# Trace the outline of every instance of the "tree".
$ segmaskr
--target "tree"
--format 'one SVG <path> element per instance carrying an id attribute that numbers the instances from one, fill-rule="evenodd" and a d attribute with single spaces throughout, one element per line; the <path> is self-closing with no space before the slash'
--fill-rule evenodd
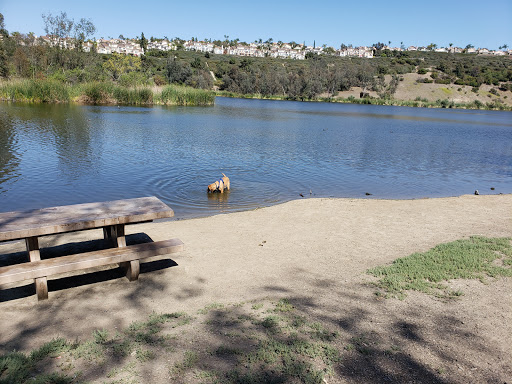
<path id="1" fill-rule="evenodd" d="M 192 72 L 189 65 L 185 63 L 183 64 L 173 59 L 169 59 L 166 66 L 166 73 L 169 83 L 178 83 L 183 84 L 191 76 Z"/>
<path id="2" fill-rule="evenodd" d="M 334 55 L 336 53 L 335 50 L 331 47 L 325 47 L 323 51 L 323 52 L 327 54 Z"/>
<path id="3" fill-rule="evenodd" d="M 428 45 L 427 48 L 428 50 L 432 51 L 436 49 L 437 48 L 437 44 L 433 43 L 432 43 Z"/>
<path id="4" fill-rule="evenodd" d="M 0 77 L 8 77 L 9 73 L 9 67 L 7 61 L 7 57 L 4 46 L 4 42 L 8 39 L 8 33 L 6 29 L 5 28 L 4 22 L 4 18 L 3 14 L 0 13 L 0 33 L 1 37 L 0 42 Z"/>
<path id="5" fill-rule="evenodd" d="M 50 13 L 42 15 L 45 26 L 44 30 L 47 35 L 50 39 L 52 43 L 52 45 L 57 47 L 57 49 L 63 48 L 64 46 L 65 39 L 70 36 L 74 24 L 73 20 L 68 18 L 66 12 L 61 12 L 60 15 L 55 16 Z"/>
<path id="6" fill-rule="evenodd" d="M 191 65 L 193 68 L 198 69 L 202 68 L 202 63 L 199 57 L 197 57 L 192 61 Z"/>
<path id="7" fill-rule="evenodd" d="M 375 43 L 371 46 L 373 47 L 377 50 L 379 50 L 379 51 L 383 49 L 385 45 L 385 44 L 381 42 L 376 42 L 378 43 Z"/>
<path id="8" fill-rule="evenodd" d="M 2 13 L 0 13 L 0 34 L 3 38 L 7 38 L 8 37 L 8 33 L 6 29 L 5 30 L 4 17 Z"/>
<path id="9" fill-rule="evenodd" d="M 83 43 L 96 32 L 96 28 L 90 19 L 81 18 L 79 22 L 74 25 L 74 34 L 75 44 L 78 50 L 81 51 L 83 50 Z"/>
<path id="10" fill-rule="evenodd" d="M 141 36 L 139 42 L 140 47 L 143 49 L 144 53 L 147 51 L 147 39 L 145 37 L 143 32 L 142 31 Z"/>
<path id="11" fill-rule="evenodd" d="M 121 55 L 114 52 L 109 59 L 103 63 L 103 67 L 111 76 L 114 81 L 118 80 L 122 74 L 128 73 L 134 71 L 141 70 L 141 60 L 139 57 L 135 57 L 127 55 Z"/>

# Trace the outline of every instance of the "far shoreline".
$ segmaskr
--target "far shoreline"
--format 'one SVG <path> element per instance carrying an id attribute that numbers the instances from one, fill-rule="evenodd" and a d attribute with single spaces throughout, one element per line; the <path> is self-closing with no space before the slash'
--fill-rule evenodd
<path id="1" fill-rule="evenodd" d="M 299 100 L 273 96 L 267 97 L 260 95 L 247 95 L 216 91 L 216 97 L 232 98 L 258 100 L 281 101 L 309 102 L 318 103 L 344 104 L 363 105 L 389 106 L 432 109 L 453 109 L 474 110 L 497 111 L 504 111 L 508 112 L 512 111 L 512 107 L 506 106 L 502 106 L 495 108 L 489 108 L 484 105 L 478 107 L 471 103 L 455 103 L 447 99 L 434 102 L 410 100 L 382 99 L 380 98 L 362 98 L 358 99 L 354 98 L 325 98 L 307 99 Z"/>
<path id="2" fill-rule="evenodd" d="M 485 103 L 475 101 L 467 102 L 458 102 L 448 98 L 439 99 L 432 101 L 418 96 L 414 99 L 381 98 L 369 94 L 364 98 L 354 96 L 357 90 L 350 90 L 351 95 L 345 97 L 335 96 L 331 97 L 319 96 L 311 99 L 299 98 L 289 98 L 285 95 L 279 96 L 266 96 L 259 94 L 243 94 L 225 91 L 201 89 L 171 84 L 164 86 L 154 86 L 126 87 L 108 82 L 98 82 L 82 83 L 71 85 L 52 80 L 29 79 L 11 79 L 0 83 L 0 102 L 16 102 L 34 104 L 54 104 L 65 103 L 81 105 L 120 106 L 153 106 L 157 105 L 180 106 L 214 106 L 216 97 L 263 100 L 311 102 L 389 106 L 423 108 L 481 110 L 504 111 L 512 111 L 512 106 L 500 103 L 489 102 Z"/>

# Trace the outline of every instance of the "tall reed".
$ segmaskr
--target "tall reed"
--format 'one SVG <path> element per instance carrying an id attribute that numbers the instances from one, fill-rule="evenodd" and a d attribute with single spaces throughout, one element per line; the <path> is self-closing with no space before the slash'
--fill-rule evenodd
<path id="1" fill-rule="evenodd" d="M 213 105 L 215 98 L 215 93 L 211 91 L 186 87 L 182 86 L 170 85 L 164 88 L 159 96 L 158 102 L 165 105 L 177 105 L 186 106 L 195 105 L 199 106 L 204 105 Z"/>
<path id="2" fill-rule="evenodd" d="M 0 85 L 0 98 L 5 100 L 41 103 L 70 102 L 70 96 L 69 87 L 55 80 L 37 80 L 20 80 L 5 82 Z"/>
<path id="3" fill-rule="evenodd" d="M 55 80 L 17 80 L 0 83 L 0 99 L 12 101 L 37 102 L 65 102 L 76 101 L 87 104 L 114 104 L 147 105 L 156 104 L 189 106 L 194 105 L 213 105 L 215 98 L 215 92 L 182 86 L 171 85 L 167 86 L 160 92 L 156 89 L 155 91 L 147 87 L 125 87 L 109 82 L 98 82 L 82 83 L 74 86 L 65 84 Z"/>

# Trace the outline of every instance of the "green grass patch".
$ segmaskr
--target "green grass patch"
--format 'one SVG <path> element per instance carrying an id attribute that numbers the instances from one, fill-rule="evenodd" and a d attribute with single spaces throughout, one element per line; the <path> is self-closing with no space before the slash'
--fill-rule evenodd
<path id="1" fill-rule="evenodd" d="M 444 87 L 442 87 L 440 88 L 443 93 L 447 95 L 451 95 L 453 93 L 452 90 Z"/>
<path id="2" fill-rule="evenodd" d="M 476 236 L 470 238 L 439 245 L 424 253 L 415 253 L 409 256 L 395 260 L 390 266 L 382 266 L 368 270 L 367 273 L 380 278 L 375 284 L 390 296 L 404 298 L 406 290 L 414 290 L 441 297 L 454 297 L 462 295 L 461 291 L 450 291 L 443 282 L 453 279 L 478 279 L 482 281 L 487 277 L 512 276 L 512 249 L 511 238 L 488 238 Z"/>
<path id="3" fill-rule="evenodd" d="M 279 300 L 275 307 L 274 311 L 277 312 L 290 312 L 294 310 L 295 309 L 288 299 L 282 299 L 280 300 Z"/>
<path id="4" fill-rule="evenodd" d="M 70 346 L 63 338 L 54 339 L 27 355 L 19 352 L 13 352 L 0 356 L 0 384 L 24 383 L 28 382 L 33 383 L 71 383 L 72 379 L 65 375 L 60 373 L 43 374 L 33 377 L 31 374 L 35 369 L 37 363 L 49 357 L 56 357 L 63 352 L 69 350 Z"/>

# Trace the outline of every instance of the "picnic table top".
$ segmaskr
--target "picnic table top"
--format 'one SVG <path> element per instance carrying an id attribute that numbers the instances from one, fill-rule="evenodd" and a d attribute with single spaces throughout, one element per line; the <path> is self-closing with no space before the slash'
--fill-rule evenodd
<path id="1" fill-rule="evenodd" d="M 13 240 L 80 230 L 96 228 L 113 225 L 134 223 L 175 216 L 173 210 L 157 198 L 158 197 L 148 197 L 102 202 L 71 205 L 31 210 L 0 213 L 0 241 Z"/>

